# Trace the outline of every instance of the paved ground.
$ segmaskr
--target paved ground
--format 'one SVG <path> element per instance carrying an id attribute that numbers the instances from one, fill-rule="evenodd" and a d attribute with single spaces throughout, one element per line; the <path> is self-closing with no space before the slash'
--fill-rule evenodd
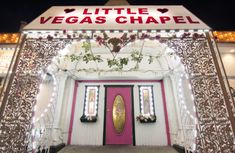
<path id="1" fill-rule="evenodd" d="M 60 151 L 58 152 L 61 153 L 178 153 L 177 151 L 170 147 L 154 147 L 136 146 L 121 146 L 113 145 L 110 145 L 106 146 L 67 146 Z"/>

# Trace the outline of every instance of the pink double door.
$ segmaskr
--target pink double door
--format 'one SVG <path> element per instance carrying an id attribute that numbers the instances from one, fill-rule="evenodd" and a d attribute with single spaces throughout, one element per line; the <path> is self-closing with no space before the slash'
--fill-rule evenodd
<path id="1" fill-rule="evenodd" d="M 133 86 L 111 86 L 107 85 L 105 89 L 106 93 L 106 100 L 105 98 L 106 103 L 105 112 L 106 110 L 105 117 L 105 123 L 104 140 L 104 144 L 120 144 L 131 145 L 135 145 L 133 132 L 134 128 L 132 104 L 132 98 Z M 124 127 L 121 133 L 117 133 L 114 126 L 113 120 L 113 116 L 112 112 L 113 108 L 113 104 L 117 95 L 121 96 L 123 100 L 125 108 L 125 120 Z"/>

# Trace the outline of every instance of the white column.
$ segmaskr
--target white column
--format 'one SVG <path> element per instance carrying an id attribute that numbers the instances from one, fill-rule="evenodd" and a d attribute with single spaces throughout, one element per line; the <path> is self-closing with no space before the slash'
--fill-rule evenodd
<path id="1" fill-rule="evenodd" d="M 74 90 L 75 80 L 70 77 L 69 76 L 66 82 L 64 94 L 63 103 L 61 111 L 60 126 L 62 130 L 63 134 L 63 140 L 66 144 L 67 142 L 70 124 L 71 115 L 73 99 L 74 97 Z"/>
<path id="2" fill-rule="evenodd" d="M 168 114 L 170 129 L 171 141 L 173 145 L 175 142 L 176 137 L 178 130 L 178 123 L 177 119 L 178 121 L 177 110 L 176 101 L 173 89 L 172 88 L 172 82 L 169 76 L 166 77 L 165 76 L 163 80 L 164 84 L 166 98 L 166 102 Z"/>
<path id="3" fill-rule="evenodd" d="M 182 126 L 181 115 L 180 111 L 181 111 L 179 107 L 178 89 L 178 85 L 176 80 L 180 79 L 181 78 L 177 77 L 177 75 L 170 75 L 171 85 L 172 85 L 173 93 L 175 101 L 175 105 L 177 117 L 178 129 L 177 143 L 182 143 L 184 140 L 184 136 L 182 132 Z M 180 130 L 180 134 L 179 132 Z"/>
<path id="4" fill-rule="evenodd" d="M 61 71 L 55 75 L 57 82 L 57 94 L 55 106 L 55 110 L 54 119 L 52 135 L 52 145 L 56 145 L 62 143 L 63 140 L 61 130 L 60 124 L 61 114 L 62 107 L 63 103 L 63 99 L 64 95 L 65 87 L 68 76 L 65 72 Z"/>

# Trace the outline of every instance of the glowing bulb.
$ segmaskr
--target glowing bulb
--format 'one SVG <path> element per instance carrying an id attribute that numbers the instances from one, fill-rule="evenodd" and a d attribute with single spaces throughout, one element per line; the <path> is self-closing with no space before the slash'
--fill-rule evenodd
<path id="1" fill-rule="evenodd" d="M 33 149 L 36 149 L 36 142 L 34 141 L 32 145 L 33 145 Z"/>
<path id="2" fill-rule="evenodd" d="M 34 113 L 36 111 L 37 107 L 35 104 L 34 109 Z"/>
<path id="3" fill-rule="evenodd" d="M 229 51 L 232 53 L 234 53 L 235 51 L 233 48 L 232 50 Z"/>
<path id="4" fill-rule="evenodd" d="M 191 90 L 192 89 L 190 84 L 188 84 L 188 88 Z"/>
<path id="5" fill-rule="evenodd" d="M 195 96 L 191 95 L 192 100 L 194 101 L 194 97 Z"/>

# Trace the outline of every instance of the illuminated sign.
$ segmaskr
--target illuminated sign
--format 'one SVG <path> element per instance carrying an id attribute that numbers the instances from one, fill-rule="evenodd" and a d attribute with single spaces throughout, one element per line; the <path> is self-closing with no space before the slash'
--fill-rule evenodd
<path id="1" fill-rule="evenodd" d="M 1 49 L 0 47 L 0 74 L 6 74 L 10 65 L 14 52 L 14 49 Z"/>
<path id="2" fill-rule="evenodd" d="M 56 6 L 52 7 L 25 27 L 24 30 L 140 30 L 156 30 L 161 29 L 165 30 L 178 29 L 210 29 L 207 25 L 182 6 Z"/>

